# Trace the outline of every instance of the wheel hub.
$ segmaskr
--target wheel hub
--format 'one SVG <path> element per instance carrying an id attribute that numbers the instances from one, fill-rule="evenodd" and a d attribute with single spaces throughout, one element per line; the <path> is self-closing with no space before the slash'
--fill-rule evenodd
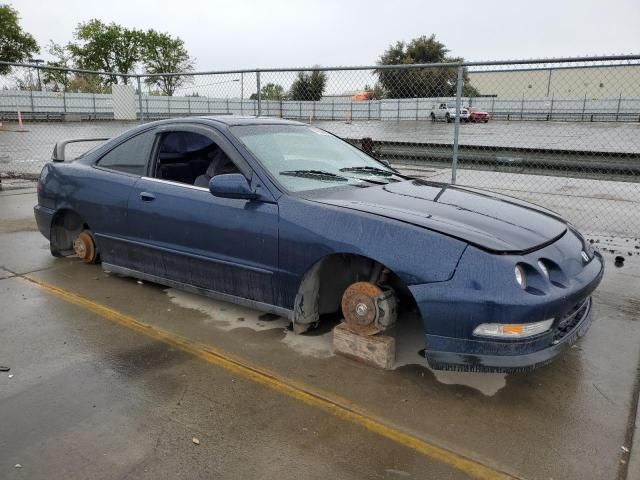
<path id="1" fill-rule="evenodd" d="M 380 287 L 370 282 L 356 282 L 348 287 L 343 294 L 341 305 L 345 324 L 355 333 L 362 335 L 373 335 L 382 331 L 395 322 L 395 298 L 393 293 L 390 289 L 384 290 Z"/>
<path id="2" fill-rule="evenodd" d="M 365 316 L 367 313 L 369 309 L 366 304 L 362 303 L 358 303 L 356 307 L 356 314 L 359 316 Z"/>
<path id="3" fill-rule="evenodd" d="M 86 246 L 82 239 L 78 238 L 76 238 L 73 243 L 73 247 L 74 251 L 78 257 L 82 259 L 85 258 L 87 250 Z"/>
<path id="4" fill-rule="evenodd" d="M 83 231 L 74 239 L 73 244 L 73 249 L 78 258 L 87 263 L 93 263 L 96 258 L 96 248 L 92 237 L 87 231 Z"/>

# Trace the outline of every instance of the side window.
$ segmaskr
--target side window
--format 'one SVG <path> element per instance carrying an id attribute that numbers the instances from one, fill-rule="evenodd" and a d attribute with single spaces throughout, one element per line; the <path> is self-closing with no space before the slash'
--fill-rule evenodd
<path id="1" fill-rule="evenodd" d="M 154 139 L 154 134 L 151 130 L 137 135 L 127 140 L 111 150 L 100 159 L 97 164 L 101 167 L 114 170 L 142 176 L 146 174 L 146 166 Z"/>
<path id="2" fill-rule="evenodd" d="M 166 180 L 207 188 L 211 178 L 216 175 L 230 173 L 241 173 L 225 152 L 212 140 L 208 137 L 194 132 L 182 131 L 175 131 L 163 134 L 160 140 L 155 166 L 154 177 Z"/>

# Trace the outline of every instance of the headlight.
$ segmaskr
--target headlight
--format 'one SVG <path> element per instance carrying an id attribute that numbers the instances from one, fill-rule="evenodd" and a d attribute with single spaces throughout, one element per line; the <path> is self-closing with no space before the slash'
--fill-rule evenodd
<path id="1" fill-rule="evenodd" d="M 548 281 L 549 278 L 549 273 L 547 268 L 545 264 L 540 259 L 537 263 L 539 268 L 542 272 L 544 276 L 545 276 Z"/>
<path id="2" fill-rule="evenodd" d="M 525 324 L 504 324 L 490 323 L 482 324 L 476 327 L 472 333 L 476 336 L 480 336 L 500 338 L 525 338 L 537 335 L 550 329 L 553 323 L 554 319 L 552 318 L 543 321 Z"/>
<path id="3" fill-rule="evenodd" d="M 524 270 L 520 265 L 516 265 L 515 270 L 515 277 L 516 281 L 521 288 L 525 289 L 527 285 L 526 284 L 526 279 Z"/>

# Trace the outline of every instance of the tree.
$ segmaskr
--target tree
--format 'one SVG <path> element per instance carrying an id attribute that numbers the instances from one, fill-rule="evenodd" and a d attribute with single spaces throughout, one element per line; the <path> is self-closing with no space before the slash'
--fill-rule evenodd
<path id="1" fill-rule="evenodd" d="M 124 74 L 129 74 L 133 72 L 136 65 L 140 60 L 144 33 L 138 30 L 125 28 L 114 23 L 106 24 L 95 18 L 87 22 L 79 24 L 74 33 L 75 42 L 69 43 L 67 47 L 79 68 Z M 104 77 L 107 84 L 129 83 L 129 78 L 120 76 L 114 74 Z"/>
<path id="2" fill-rule="evenodd" d="M 387 98 L 444 97 L 456 96 L 457 69 L 453 66 L 415 69 L 379 69 L 375 71 Z M 455 63 L 463 61 L 463 58 L 448 57 L 449 51 L 444 44 L 436 40 L 435 35 L 423 36 L 413 39 L 409 43 L 399 42 L 389 47 L 381 56 L 378 62 L 379 65 L 402 65 L 432 63 Z M 479 93 L 470 85 L 466 68 L 463 73 L 463 96 L 475 96 Z"/>
<path id="3" fill-rule="evenodd" d="M 292 84 L 290 89 L 289 98 L 296 101 L 319 101 L 323 95 L 327 80 L 326 73 L 319 70 L 314 70 L 310 72 L 299 72 L 297 77 Z"/>
<path id="4" fill-rule="evenodd" d="M 189 55 L 184 45 L 183 39 L 171 37 L 168 33 L 161 33 L 151 29 L 144 33 L 141 52 L 142 62 L 147 73 L 154 74 L 178 72 L 185 73 L 193 71 L 193 60 Z M 177 89 L 192 79 L 187 75 L 151 76 L 145 79 L 145 84 L 156 86 L 167 96 L 172 96 Z"/>
<path id="5" fill-rule="evenodd" d="M 46 66 L 68 69 L 72 67 L 72 56 L 66 47 L 52 41 L 51 40 L 47 49 L 48 53 L 57 59 L 53 61 L 47 62 Z M 66 90 L 70 80 L 69 74 L 67 71 L 51 69 L 45 69 L 43 72 L 43 76 L 42 81 L 47 87 L 54 91 Z"/>
<path id="6" fill-rule="evenodd" d="M 42 77 L 43 84 L 53 91 L 62 91 L 78 93 L 108 93 L 108 89 L 105 84 L 105 78 L 99 75 L 68 71 L 74 67 L 72 55 L 66 46 L 61 45 L 51 41 L 47 49 L 48 53 L 57 59 L 46 63 L 46 67 L 56 67 L 64 70 L 45 68 L 42 72 Z"/>
<path id="7" fill-rule="evenodd" d="M 10 62 L 21 62 L 27 60 L 34 54 L 39 52 L 38 44 L 32 35 L 23 31 L 19 24 L 19 16 L 17 11 L 8 5 L 0 5 L 0 60 Z M 0 76 L 9 73 L 10 67 L 6 65 L 0 65 Z"/>
<path id="8" fill-rule="evenodd" d="M 280 100 L 284 99 L 284 89 L 281 85 L 272 83 L 268 83 L 261 88 L 261 100 Z"/>

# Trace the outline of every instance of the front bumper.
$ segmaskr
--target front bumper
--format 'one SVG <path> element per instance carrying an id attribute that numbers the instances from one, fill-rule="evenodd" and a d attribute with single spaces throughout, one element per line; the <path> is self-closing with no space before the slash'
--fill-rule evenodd
<path id="1" fill-rule="evenodd" d="M 460 259 L 453 277 L 448 281 L 408 286 L 422 315 L 425 340 L 425 354 L 431 366 L 436 369 L 487 371 L 509 371 L 530 369 L 547 363 L 585 333 L 591 320 L 591 296 L 604 275 L 604 263 L 601 255 L 596 251 L 587 263 L 580 258 L 581 248 L 585 248 L 583 240 L 569 230 L 561 239 L 541 249 L 521 255 L 497 255 L 469 246 Z M 550 330 L 534 337 L 522 339 L 505 339 L 474 336 L 474 328 L 483 323 L 524 324 L 554 318 L 554 322 Z M 536 288 L 521 289 L 513 278 L 513 264 L 536 265 L 541 258 L 552 262 L 565 273 L 563 278 L 536 284 Z M 564 329 L 561 336 L 555 336 L 559 328 Z"/>
<path id="2" fill-rule="evenodd" d="M 527 371 L 545 365 L 566 350 L 580 338 L 586 334 L 592 322 L 592 302 L 590 296 L 570 314 L 557 322 L 550 332 L 531 340 L 502 342 L 492 341 L 465 341 L 476 343 L 474 346 L 466 345 L 466 349 L 480 351 L 501 352 L 502 354 L 463 353 L 447 351 L 425 351 L 426 357 L 430 366 L 437 370 L 454 370 L 496 372 L 504 372 Z M 519 353 L 520 350 L 526 351 L 531 353 Z M 480 347 L 479 343 L 485 344 Z"/>

